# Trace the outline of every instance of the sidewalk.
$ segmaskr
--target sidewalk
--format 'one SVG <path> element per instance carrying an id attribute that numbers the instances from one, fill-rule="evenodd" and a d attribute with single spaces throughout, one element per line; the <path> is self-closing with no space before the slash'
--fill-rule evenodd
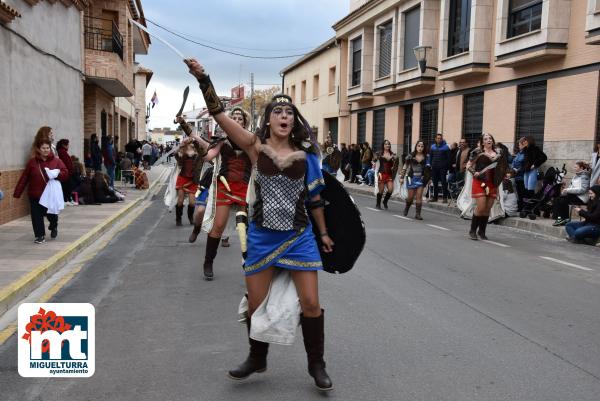
<path id="1" fill-rule="evenodd" d="M 126 194 L 126 201 L 111 204 L 68 206 L 59 214 L 58 237 L 54 240 L 50 239 L 48 231 L 45 244 L 34 244 L 30 217 L 26 216 L 9 222 L 0 226 L 0 315 L 34 289 L 43 281 L 83 249 L 92 243 L 146 198 L 161 181 L 165 180 L 169 170 L 168 166 L 157 166 L 146 172 L 151 185 L 148 190 L 138 190 L 131 186 L 121 187 L 117 183 L 116 188 Z"/>
<path id="2" fill-rule="evenodd" d="M 500 219 L 498 223 L 500 225 L 516 228 L 536 234 L 540 234 L 550 236 L 557 238 L 564 239 L 566 235 L 564 227 L 552 227 L 553 220 L 549 219 L 539 218 L 535 220 L 531 220 L 527 218 L 509 217 L 508 218 Z M 434 203 L 429 203 L 424 201 L 422 206 L 426 209 L 428 208 L 460 216 L 460 212 L 454 203 L 450 204 L 444 204 L 440 202 Z M 350 184 L 344 181 L 344 185 L 350 193 L 356 193 L 366 195 L 374 196 L 374 188 L 366 185 Z M 400 200 L 392 198 L 398 202 Z"/>

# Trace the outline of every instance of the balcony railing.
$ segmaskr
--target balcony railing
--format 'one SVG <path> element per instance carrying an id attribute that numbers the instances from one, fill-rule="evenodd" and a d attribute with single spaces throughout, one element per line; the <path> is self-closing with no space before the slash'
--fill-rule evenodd
<path id="1" fill-rule="evenodd" d="M 85 31 L 85 48 L 95 50 L 111 52 L 118 54 L 121 59 L 123 59 L 123 38 L 115 22 L 111 20 L 87 16 L 84 21 Z"/>

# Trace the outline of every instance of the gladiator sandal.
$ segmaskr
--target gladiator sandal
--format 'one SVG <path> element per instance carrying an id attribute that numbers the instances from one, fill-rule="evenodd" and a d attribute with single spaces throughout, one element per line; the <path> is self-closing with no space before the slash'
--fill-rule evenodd
<path id="1" fill-rule="evenodd" d="M 486 235 L 486 229 L 488 222 L 488 220 L 489 216 L 479 216 L 479 221 L 478 228 L 479 226 L 478 233 L 479 237 L 483 240 L 488 240 L 487 236 Z"/>
<path id="2" fill-rule="evenodd" d="M 376 206 L 377 209 L 381 209 L 381 205 L 382 195 L 383 195 L 382 193 L 378 193 L 377 195 Z"/>
<path id="3" fill-rule="evenodd" d="M 220 238 L 214 238 L 209 235 L 207 238 L 205 258 L 203 267 L 204 279 L 210 282 L 213 278 L 213 261 L 217 254 L 217 252 L 220 242 Z"/>
<path id="4" fill-rule="evenodd" d="M 473 215 L 472 217 L 471 224 L 471 228 L 469 232 L 469 235 L 470 239 L 474 240 L 478 240 L 478 238 L 476 232 L 477 228 L 479 224 L 479 216 Z"/>
<path id="5" fill-rule="evenodd" d="M 195 224 L 194 223 L 193 221 L 194 211 L 194 206 L 192 206 L 188 205 L 187 209 L 187 213 L 188 219 L 191 225 Z"/>
<path id="6" fill-rule="evenodd" d="M 421 218 L 422 203 L 416 203 L 416 207 L 415 218 L 417 220 L 423 220 L 422 216 Z"/>
<path id="7" fill-rule="evenodd" d="M 406 201 L 405 207 L 403 212 L 403 216 L 407 216 L 412 205 L 412 201 Z"/>
<path id="8" fill-rule="evenodd" d="M 333 386 L 330 378 L 325 369 L 326 365 L 323 359 L 324 349 L 324 311 L 322 308 L 320 317 L 305 317 L 302 313 L 300 318 L 304 341 L 305 348 L 307 353 L 308 365 L 308 372 L 313 378 L 316 386 L 319 390 L 326 391 L 332 390 Z"/>
<path id="9" fill-rule="evenodd" d="M 194 224 L 194 227 L 192 233 L 190 234 L 189 241 L 190 243 L 194 243 L 196 240 L 201 230 L 201 225 L 198 225 Z"/>
<path id="10" fill-rule="evenodd" d="M 249 354 L 245 361 L 235 368 L 228 372 L 228 377 L 235 380 L 243 380 L 249 377 L 253 373 L 261 373 L 266 371 L 267 367 L 267 356 L 269 347 L 269 343 L 258 341 L 251 338 L 250 337 L 251 317 L 246 320 L 250 349 Z"/>
<path id="11" fill-rule="evenodd" d="M 176 226 L 182 226 L 182 219 L 183 209 L 183 205 L 179 206 L 180 205 L 176 205 L 175 210 L 176 208 Z"/>
<path id="12" fill-rule="evenodd" d="M 391 196 L 391 193 L 389 192 L 387 192 L 383 200 L 383 204 L 385 209 L 387 210 L 388 208 L 388 202 Z"/>

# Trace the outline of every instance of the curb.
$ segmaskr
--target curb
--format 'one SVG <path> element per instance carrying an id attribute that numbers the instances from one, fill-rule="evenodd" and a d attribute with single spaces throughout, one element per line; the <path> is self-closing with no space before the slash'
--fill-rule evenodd
<path id="1" fill-rule="evenodd" d="M 160 176 L 150 186 L 144 195 L 140 197 L 112 216 L 97 225 L 89 232 L 60 252 L 41 264 L 21 278 L 0 290 L 0 315 L 4 314 L 10 308 L 29 293 L 39 286 L 40 282 L 47 278 L 67 262 L 77 253 L 88 246 L 113 226 L 134 208 L 149 197 L 152 193 L 152 191 L 162 180 L 166 170 L 160 173 Z"/>
<path id="2" fill-rule="evenodd" d="M 496 224 L 503 226 L 510 227 L 526 231 L 535 234 L 539 234 L 554 237 L 552 238 L 564 239 L 566 234 L 565 235 L 564 227 L 555 227 L 538 224 L 531 220 L 519 218 L 505 218 L 499 220 Z M 428 209 L 440 211 L 458 216 L 460 216 L 460 212 L 458 208 L 443 204 L 431 203 L 422 202 L 424 209 Z M 361 187 L 357 188 L 344 185 L 344 186 L 348 192 L 364 195 L 374 196 L 372 187 L 362 188 Z M 404 203 L 403 200 L 391 198 L 398 202 Z"/>

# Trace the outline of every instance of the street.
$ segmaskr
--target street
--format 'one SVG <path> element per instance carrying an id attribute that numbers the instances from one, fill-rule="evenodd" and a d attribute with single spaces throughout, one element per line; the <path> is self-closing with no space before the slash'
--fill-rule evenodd
<path id="1" fill-rule="evenodd" d="M 391 201 L 389 211 L 375 210 L 373 197 L 356 196 L 367 230 L 367 244 L 357 265 L 351 272 L 338 276 L 320 273 L 320 295 L 325 314 L 325 360 L 335 388 L 329 395 L 319 394 L 306 370 L 306 358 L 300 331 L 293 347 L 271 346 L 267 371 L 239 383 L 227 379 L 226 372 L 244 360 L 248 350 L 245 328 L 237 322 L 237 306 L 244 292 L 238 240 L 232 237 L 232 248 L 220 248 L 215 263 L 215 281 L 202 280 L 205 234 L 194 245 L 187 242 L 191 227 L 178 228 L 162 204 L 162 191 L 150 205 L 74 277 L 50 302 L 91 302 L 96 308 L 96 372 L 91 379 L 25 379 L 17 374 L 17 340 L 15 334 L 0 349 L 0 399 L 5 400 L 226 400 L 434 400 L 597 401 L 600 397 L 600 266 L 598 248 L 571 244 L 496 225 L 488 226 L 489 242 L 467 240 L 468 221 L 424 208 L 422 222 L 400 217 L 403 206 Z"/>

